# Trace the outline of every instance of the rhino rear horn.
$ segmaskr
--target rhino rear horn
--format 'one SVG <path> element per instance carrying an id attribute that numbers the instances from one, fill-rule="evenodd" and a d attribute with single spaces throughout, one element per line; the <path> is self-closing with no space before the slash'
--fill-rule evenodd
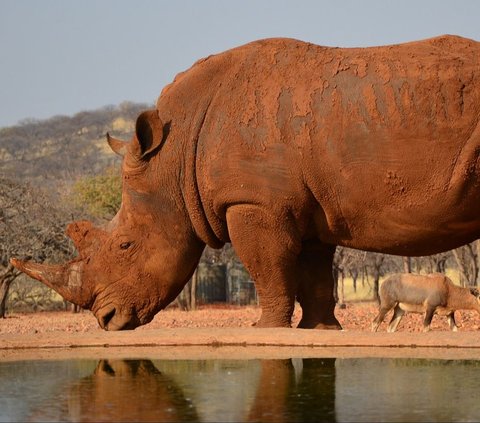
<path id="1" fill-rule="evenodd" d="M 91 254 L 93 249 L 97 248 L 105 238 L 106 234 L 105 230 L 96 227 L 90 222 L 85 220 L 72 222 L 68 225 L 65 232 L 68 237 L 71 238 L 76 248 L 80 254 L 80 257 L 85 258 Z"/>
<path id="2" fill-rule="evenodd" d="M 107 140 L 108 143 L 113 152 L 123 157 L 125 154 L 127 150 L 129 143 L 125 141 L 113 137 L 112 138 L 108 132 L 107 132 L 106 136 Z"/>
<path id="3" fill-rule="evenodd" d="M 91 244 L 89 233 L 91 233 L 94 229 L 93 224 L 88 221 L 77 221 L 69 224 L 67 227 L 65 232 L 68 237 L 71 238 L 77 250 L 81 253 Z"/>

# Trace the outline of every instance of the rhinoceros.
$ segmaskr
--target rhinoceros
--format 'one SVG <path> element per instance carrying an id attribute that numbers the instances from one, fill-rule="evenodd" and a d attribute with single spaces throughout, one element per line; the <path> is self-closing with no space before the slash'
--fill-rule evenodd
<path id="1" fill-rule="evenodd" d="M 259 40 L 200 60 L 163 89 L 154 109 L 142 112 L 136 120 L 135 133 L 129 142 L 107 137 L 112 150 L 123 155 L 122 176 L 122 203 L 117 215 L 102 229 L 84 221 L 71 223 L 66 230 L 80 253 L 68 264 L 40 264 L 12 259 L 15 267 L 53 288 L 67 300 L 93 312 L 102 328 L 109 330 L 131 329 L 146 323 L 176 298 L 196 268 L 205 245 L 218 249 L 230 241 L 255 283 L 262 311 L 257 327 L 289 327 L 296 300 L 302 308 L 300 328 L 341 329 L 334 312 L 332 264 L 336 246 L 397 255 L 418 256 L 442 252 L 473 241 L 480 236 L 480 42 L 455 36 L 442 36 L 398 45 L 363 48 L 331 48 L 285 38 Z"/>

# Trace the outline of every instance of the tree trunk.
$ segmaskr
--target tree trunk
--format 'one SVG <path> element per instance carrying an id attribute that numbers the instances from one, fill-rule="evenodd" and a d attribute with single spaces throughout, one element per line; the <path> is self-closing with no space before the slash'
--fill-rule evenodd
<path id="1" fill-rule="evenodd" d="M 181 310 L 187 311 L 190 310 L 191 306 L 191 281 L 189 281 L 185 286 L 181 292 L 176 299 L 177 304 Z"/>
<path id="2" fill-rule="evenodd" d="M 359 274 L 358 268 L 353 268 L 355 269 L 351 269 L 349 273 L 352 278 L 352 282 L 354 293 L 358 292 L 357 291 L 357 281 Z"/>
<path id="3" fill-rule="evenodd" d="M 341 292 L 342 296 L 341 299 L 341 304 L 345 303 L 345 285 L 344 278 L 344 274 L 342 271 L 341 276 Z"/>
<path id="4" fill-rule="evenodd" d="M 478 258 L 479 253 L 478 249 L 480 245 L 477 239 L 474 243 L 468 244 L 458 249 L 452 250 L 453 255 L 456 261 L 458 268 L 460 272 L 460 282 L 461 286 L 477 285 L 478 273 L 479 275 Z"/>
<path id="5" fill-rule="evenodd" d="M 69 311 L 73 313 L 79 313 L 81 309 L 80 306 L 77 305 L 72 303 L 65 300 L 63 300 L 63 306 L 65 311 Z"/>
<path id="6" fill-rule="evenodd" d="M 373 289 L 374 300 L 375 302 L 380 303 L 379 292 L 379 281 L 380 277 L 379 273 L 374 274 Z"/>
<path id="7" fill-rule="evenodd" d="M 379 282 L 381 275 L 381 270 L 385 257 L 383 254 L 376 254 L 375 257 L 373 268 L 373 273 L 374 283 L 373 288 L 374 300 L 378 303 L 380 303 L 379 290 Z"/>
<path id="8" fill-rule="evenodd" d="M 479 279 L 480 271 L 480 239 L 478 239 L 471 244 L 473 252 L 473 270 L 474 274 L 473 277 L 473 281 L 472 281 L 474 285 L 479 285 L 480 281 Z"/>
<path id="9" fill-rule="evenodd" d="M 362 288 L 365 288 L 366 280 L 368 284 L 368 271 L 367 266 L 363 266 L 362 271 Z"/>
<path id="10" fill-rule="evenodd" d="M 333 278 L 334 282 L 333 293 L 335 303 L 338 303 L 339 301 L 338 288 L 338 281 L 339 271 L 337 267 L 335 265 L 333 268 Z"/>
<path id="11" fill-rule="evenodd" d="M 8 295 L 9 289 L 11 284 L 16 278 L 20 274 L 13 266 L 9 264 L 4 272 L 0 276 L 0 318 L 5 318 L 6 310 L 6 302 Z"/>
<path id="12" fill-rule="evenodd" d="M 403 256 L 403 262 L 404 272 L 407 273 L 412 273 L 412 270 L 411 257 L 405 256 Z"/>
<path id="13" fill-rule="evenodd" d="M 5 318 L 6 308 L 6 301 L 11 282 L 11 279 L 5 276 L 0 282 L 0 318 Z"/>
<path id="14" fill-rule="evenodd" d="M 441 273 L 445 273 L 446 269 L 446 266 L 447 256 L 444 256 L 436 260 L 435 265 L 435 271 Z"/>
<path id="15" fill-rule="evenodd" d="M 196 307 L 196 296 L 197 276 L 197 271 L 198 267 L 197 267 L 194 272 L 191 279 L 191 283 L 190 300 L 190 309 L 195 311 Z"/>

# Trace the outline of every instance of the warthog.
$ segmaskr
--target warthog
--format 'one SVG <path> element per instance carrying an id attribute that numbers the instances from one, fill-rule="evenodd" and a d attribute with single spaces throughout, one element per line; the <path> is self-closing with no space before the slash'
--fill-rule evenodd
<path id="1" fill-rule="evenodd" d="M 386 279 L 382 284 L 379 291 L 380 301 L 379 312 L 372 324 L 372 332 L 376 331 L 389 311 L 394 307 L 394 313 L 386 331 L 394 333 L 405 312 L 426 313 L 423 324 L 424 332 L 429 331 L 432 319 L 435 313 L 447 316 L 450 329 L 454 331 L 458 330 L 454 316 L 455 309 L 476 310 L 480 315 L 480 294 L 477 288 L 465 288 L 457 286 L 445 275 L 438 273 L 423 275 L 405 273 L 401 274 L 395 274 Z"/>

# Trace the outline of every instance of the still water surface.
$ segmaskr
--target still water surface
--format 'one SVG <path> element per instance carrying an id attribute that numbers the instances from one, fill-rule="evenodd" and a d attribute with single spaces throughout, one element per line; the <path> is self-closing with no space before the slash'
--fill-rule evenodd
<path id="1" fill-rule="evenodd" d="M 480 403 L 477 395 L 480 390 L 480 360 L 442 360 L 375 358 L 339 359 L 294 359 L 281 360 L 80 360 L 0 362 L 0 421 L 157 421 L 246 422 L 250 421 L 301 422 L 315 421 L 370 422 L 480 421 Z"/>

